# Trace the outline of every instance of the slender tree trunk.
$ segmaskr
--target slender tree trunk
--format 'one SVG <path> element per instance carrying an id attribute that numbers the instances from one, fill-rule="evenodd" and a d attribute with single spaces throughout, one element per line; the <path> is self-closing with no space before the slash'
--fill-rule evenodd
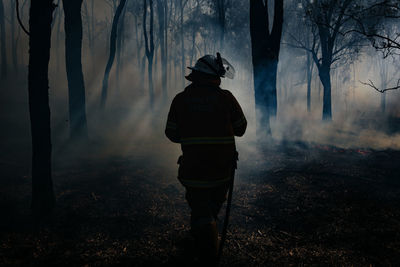
<path id="1" fill-rule="evenodd" d="M 168 11 L 168 0 L 164 0 L 164 45 L 164 49 L 165 53 L 164 57 L 165 71 L 165 87 L 166 95 L 168 95 L 168 79 L 169 75 L 168 64 L 168 20 L 169 16 Z"/>
<path id="2" fill-rule="evenodd" d="M 313 62 L 311 58 L 311 56 L 309 52 L 306 52 L 307 62 L 306 70 L 307 80 L 307 111 L 310 112 L 311 110 L 311 85 L 312 79 L 313 65 L 314 67 Z"/>
<path id="3" fill-rule="evenodd" d="M 180 16 L 180 28 L 181 46 L 181 75 L 182 88 L 184 88 L 185 84 L 184 75 L 185 77 L 185 55 L 184 40 L 183 21 L 183 13 L 184 11 L 183 0 L 179 0 Z"/>
<path id="4" fill-rule="evenodd" d="M 146 23 L 147 11 L 147 2 L 148 1 L 144 0 L 144 4 L 143 25 L 143 29 L 145 42 L 145 46 L 146 56 L 148 60 L 148 75 L 149 91 L 150 109 L 154 111 L 154 100 L 153 75 L 153 67 L 154 47 L 154 33 L 153 28 L 154 24 L 153 1 L 154 0 L 149 0 L 150 14 L 150 27 L 149 32 L 150 38 L 148 38 Z"/>
<path id="5" fill-rule="evenodd" d="M 123 12 L 122 12 L 119 24 L 117 31 L 117 44 L 116 51 L 117 55 L 116 66 L 116 90 L 119 90 L 120 84 L 120 74 L 122 61 L 121 54 L 122 54 L 124 39 L 123 41 L 124 35 L 124 21 L 126 10 L 125 8 Z"/>
<path id="6" fill-rule="evenodd" d="M 146 56 L 141 57 L 141 51 L 143 44 L 143 35 L 140 35 L 139 34 L 139 30 L 137 16 L 134 16 L 135 27 L 136 41 L 136 46 L 137 60 L 137 64 L 139 71 L 141 84 L 144 84 L 145 80 L 144 76 L 145 70 L 145 64 Z M 139 36 L 140 36 L 140 40 L 139 37 Z"/>
<path id="7" fill-rule="evenodd" d="M 158 12 L 159 32 L 160 42 L 161 64 L 161 70 L 163 99 L 164 103 L 167 99 L 167 67 L 166 56 L 165 35 L 165 26 L 166 28 L 165 19 L 165 10 L 166 0 L 158 0 L 157 7 Z"/>
<path id="8" fill-rule="evenodd" d="M 278 64 L 283 21 L 283 0 L 275 0 L 274 7 L 274 13 L 273 26 L 271 32 L 269 32 L 268 3 L 261 0 L 252 0 L 250 3 L 250 30 L 252 50 L 253 75 L 254 83 L 257 125 L 256 130 L 258 137 L 269 136 L 271 133 L 269 120 L 271 116 L 275 116 L 277 111 L 277 96 L 276 91 L 277 69 Z"/>
<path id="9" fill-rule="evenodd" d="M 4 7 L 3 2 L 4 1 L 0 0 L 0 36 L 1 56 L 1 78 L 4 79 L 6 78 L 7 74 L 7 63 L 6 44 L 5 25 Z"/>
<path id="10" fill-rule="evenodd" d="M 18 61 L 17 48 L 17 44 L 15 36 L 15 0 L 12 0 L 10 4 L 10 14 L 11 14 L 10 18 L 10 22 L 11 30 L 10 28 L 11 34 L 12 54 L 12 58 L 13 66 L 15 73 L 18 73 Z"/>
<path id="11" fill-rule="evenodd" d="M 31 126 L 32 142 L 32 205 L 33 213 L 39 216 L 49 214 L 53 211 L 55 203 L 51 173 L 51 141 L 49 95 L 48 66 L 50 57 L 51 29 L 52 15 L 54 8 L 53 0 L 31 0 L 29 23 L 30 38 L 29 39 L 29 55 L 28 78 L 29 104 Z"/>
<path id="12" fill-rule="evenodd" d="M 68 82 L 69 102 L 70 132 L 70 139 L 87 139 L 88 137 L 86 114 L 86 110 L 85 89 L 81 58 L 82 52 L 82 23 L 81 12 L 82 0 L 63 0 L 64 14 L 65 22 L 64 20 L 65 36 L 65 54 L 67 78 Z"/>
<path id="13" fill-rule="evenodd" d="M 109 78 L 109 74 L 113 64 L 115 56 L 116 49 L 116 45 L 117 29 L 119 18 L 125 5 L 126 1 L 127 0 L 121 0 L 116 10 L 116 12 L 113 19 L 111 32 L 110 41 L 110 46 L 109 57 L 105 70 L 103 81 L 101 98 L 101 102 L 100 107 L 104 110 L 107 98 L 108 82 Z"/>
<path id="14" fill-rule="evenodd" d="M 191 52 L 189 65 L 192 66 L 193 61 L 194 57 L 195 49 L 195 43 L 196 31 L 193 27 L 192 32 L 192 47 Z"/>
<path id="15" fill-rule="evenodd" d="M 140 66 L 140 76 L 143 83 L 144 85 L 145 81 L 145 77 L 146 61 L 146 55 L 143 55 Z"/>
<path id="16" fill-rule="evenodd" d="M 382 113 L 385 113 L 386 111 L 386 92 L 385 92 L 381 94 L 381 109 Z M 382 88 L 384 88 L 383 86 Z"/>
<path id="17" fill-rule="evenodd" d="M 220 50 L 222 51 L 224 47 L 225 26 L 226 22 L 225 21 L 225 11 L 226 7 L 225 4 L 225 0 L 216 0 L 216 4 L 218 16 L 219 32 L 219 40 Z"/>
<path id="18" fill-rule="evenodd" d="M 91 17 L 95 14 L 91 13 L 90 15 L 88 6 L 87 1 L 84 2 L 84 11 L 86 19 L 86 26 L 87 30 L 88 44 L 91 57 L 91 63 L 92 73 L 96 72 L 95 71 L 94 51 L 94 50 L 93 43 L 94 45 L 93 38 L 94 33 L 93 31 L 91 21 Z"/>
<path id="19" fill-rule="evenodd" d="M 380 59 L 378 62 L 378 66 L 380 74 L 381 86 L 381 88 L 387 88 L 388 78 L 388 69 L 387 65 L 384 60 L 385 59 Z M 386 92 L 383 92 L 381 95 L 381 101 L 380 105 L 382 113 L 385 113 L 386 111 Z"/>
<path id="20" fill-rule="evenodd" d="M 96 45 L 95 38 L 95 14 L 94 9 L 95 3 L 94 5 L 94 0 L 92 0 L 91 3 L 91 17 L 90 22 L 91 28 L 92 38 L 91 36 L 92 42 L 91 56 L 92 62 L 92 68 L 94 74 L 96 69 L 95 51 L 95 43 Z"/>
<path id="21" fill-rule="evenodd" d="M 57 26 L 56 43 L 57 48 L 56 63 L 56 72 L 59 73 L 60 65 L 60 59 L 61 55 L 60 48 L 60 43 L 61 27 L 62 18 L 61 20 L 62 15 L 61 8 L 61 7 L 59 6 L 56 12 L 58 12 L 59 13 Z"/>

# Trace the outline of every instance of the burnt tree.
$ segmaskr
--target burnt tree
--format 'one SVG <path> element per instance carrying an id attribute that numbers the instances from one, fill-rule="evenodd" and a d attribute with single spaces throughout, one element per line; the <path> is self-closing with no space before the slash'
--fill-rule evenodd
<path id="1" fill-rule="evenodd" d="M 159 28 L 160 47 L 161 59 L 161 72 L 163 92 L 163 100 L 166 101 L 167 97 L 167 61 L 166 54 L 167 46 L 166 15 L 166 7 L 167 3 L 166 0 L 158 0 L 157 5 L 158 20 Z"/>
<path id="2" fill-rule="evenodd" d="M 269 118 L 275 116 L 277 111 L 277 100 L 276 85 L 280 46 L 282 33 L 283 17 L 283 0 L 275 0 L 274 5 L 274 14 L 272 30 L 269 30 L 269 24 L 268 1 L 258 0 L 250 0 L 250 29 L 252 53 L 253 72 L 256 110 L 256 117 L 259 123 L 257 126 L 257 134 L 259 137 L 271 134 Z"/>
<path id="3" fill-rule="evenodd" d="M 42 215 L 51 213 L 55 204 L 51 172 L 51 140 L 50 119 L 49 96 L 48 66 L 50 57 L 51 33 L 52 14 L 55 7 L 52 0 L 32 0 L 30 8 L 29 27 L 30 32 L 29 45 L 28 87 L 29 97 L 29 106 L 31 126 L 32 144 L 32 208 L 35 215 Z"/>
<path id="4" fill-rule="evenodd" d="M 356 58 L 364 39 L 354 34 L 354 32 L 358 27 L 354 19 L 353 14 L 360 14 L 360 10 L 364 1 L 356 0 L 347 0 L 341 1 L 325 0 L 310 2 L 304 1 L 305 12 L 310 21 L 317 28 L 318 44 L 311 47 L 302 47 L 310 52 L 317 67 L 320 80 L 323 86 L 323 97 L 322 120 L 332 120 L 332 115 L 331 70 L 333 66 L 350 62 Z M 365 15 L 362 19 L 369 19 Z"/>
<path id="5" fill-rule="evenodd" d="M 12 0 L 10 3 L 10 22 L 11 42 L 11 51 L 13 67 L 15 72 L 17 73 L 18 71 L 18 62 L 17 45 L 17 41 L 15 35 L 15 0 Z"/>
<path id="6" fill-rule="evenodd" d="M 121 54 L 123 54 L 124 44 L 125 40 L 124 39 L 125 23 L 124 23 L 126 11 L 126 9 L 125 8 L 122 12 L 117 29 L 116 52 L 116 90 L 118 91 L 120 87 L 120 76 L 122 65 L 123 65 L 122 60 Z"/>
<path id="7" fill-rule="evenodd" d="M 68 84 L 69 101 L 70 135 L 70 139 L 82 138 L 86 139 L 88 136 L 86 114 L 86 110 L 85 89 L 81 58 L 82 54 L 82 23 L 81 12 L 82 0 L 63 0 L 65 36 L 65 53 L 66 69 Z"/>
<path id="8" fill-rule="evenodd" d="M 4 1 L 0 0 L 0 37 L 1 57 L 1 78 L 3 78 L 4 79 L 7 75 L 7 62 L 6 45 L 5 26 L 4 7 L 3 2 Z"/>
<path id="9" fill-rule="evenodd" d="M 148 36 L 146 24 L 147 12 L 147 0 L 144 0 L 143 3 L 144 3 L 143 16 L 143 30 L 145 42 L 145 52 L 148 62 L 148 73 L 149 93 L 150 107 L 153 111 L 154 105 L 154 98 L 153 77 L 152 78 L 153 71 L 154 45 L 154 21 L 153 4 L 153 0 L 149 0 L 150 16 L 150 20 L 149 31 L 150 39 Z"/>
<path id="10" fill-rule="evenodd" d="M 109 76 L 115 57 L 116 49 L 116 42 L 118 23 L 120 17 L 126 2 L 126 0 L 120 0 L 119 4 L 117 8 L 113 19 L 110 40 L 109 56 L 105 70 L 102 87 L 101 97 L 101 101 L 100 105 L 101 109 L 104 109 L 105 107 L 106 102 L 107 98 L 108 84 Z"/>

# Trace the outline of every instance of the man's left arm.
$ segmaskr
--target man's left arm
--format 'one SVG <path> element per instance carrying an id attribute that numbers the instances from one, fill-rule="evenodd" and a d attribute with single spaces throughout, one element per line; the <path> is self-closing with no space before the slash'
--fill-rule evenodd
<path id="1" fill-rule="evenodd" d="M 236 136 L 243 136 L 246 130 L 247 126 L 247 121 L 240 105 L 234 96 L 231 93 L 232 98 L 232 102 L 233 102 L 231 114 L 232 120 L 232 125 L 235 137 Z"/>
<path id="2" fill-rule="evenodd" d="M 178 125 L 178 117 L 177 102 L 177 98 L 176 96 L 172 102 L 169 113 L 168 112 L 168 117 L 166 125 L 165 132 L 166 135 L 171 141 L 176 143 L 180 143 L 180 137 Z"/>

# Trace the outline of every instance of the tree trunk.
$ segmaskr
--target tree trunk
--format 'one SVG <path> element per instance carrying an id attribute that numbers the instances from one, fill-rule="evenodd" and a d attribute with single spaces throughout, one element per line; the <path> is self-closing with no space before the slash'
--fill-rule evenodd
<path id="1" fill-rule="evenodd" d="M 117 55 L 116 66 L 116 89 L 118 92 L 120 85 L 120 78 L 121 66 L 122 62 L 121 55 L 123 51 L 124 37 L 124 22 L 126 10 L 125 8 L 123 12 L 122 12 L 120 20 L 121 20 L 117 29 L 117 44 L 116 51 Z"/>
<path id="2" fill-rule="evenodd" d="M 11 15 L 10 19 L 11 29 L 10 28 L 11 34 L 12 53 L 12 58 L 13 66 L 15 73 L 18 73 L 18 63 L 17 48 L 17 44 L 15 36 L 15 0 L 12 0 L 10 4 L 10 11 Z"/>
<path id="3" fill-rule="evenodd" d="M 145 46 L 146 56 L 148 60 L 148 72 L 149 94 L 150 108 L 153 112 L 154 108 L 154 94 L 153 81 L 152 72 L 153 68 L 154 46 L 154 33 L 153 29 L 154 23 L 153 4 L 153 0 L 149 0 L 150 12 L 150 30 L 149 28 L 150 41 L 147 34 L 146 26 L 147 8 L 147 2 L 148 1 L 144 0 L 144 4 L 143 25 L 143 29 L 145 42 Z"/>
<path id="4" fill-rule="evenodd" d="M 113 64 L 115 56 L 116 49 L 116 45 L 117 29 L 119 18 L 125 5 L 126 1 L 127 0 L 121 0 L 116 10 L 116 12 L 113 19 L 111 32 L 110 41 L 110 46 L 109 57 L 105 70 L 102 87 L 101 102 L 100 107 L 104 110 L 107 98 L 108 82 L 109 78 L 109 74 Z"/>
<path id="5" fill-rule="evenodd" d="M 141 58 L 140 69 L 140 75 L 142 83 L 143 85 L 145 82 L 145 77 L 146 61 L 146 55 L 143 55 L 142 60 Z"/>
<path id="6" fill-rule="evenodd" d="M 53 211 L 55 200 L 51 175 L 51 140 L 50 119 L 48 73 L 48 67 L 50 56 L 51 32 L 52 13 L 54 9 L 53 0 L 32 0 L 30 9 L 29 26 L 30 35 L 29 42 L 28 90 L 29 94 L 29 105 L 31 126 L 32 142 L 32 205 L 33 213 L 39 216 L 49 214 Z"/>
<path id="7" fill-rule="evenodd" d="M 283 15 L 283 0 L 275 0 L 274 7 L 274 13 L 273 26 L 271 32 L 269 32 L 268 3 L 261 0 L 254 0 L 250 2 L 250 30 L 252 50 L 253 74 L 256 110 L 256 116 L 258 124 L 256 128 L 257 136 L 260 137 L 267 136 L 271 134 L 269 118 L 276 115 L 277 109 L 277 95 L 276 91 L 277 69 L 279 59 L 280 43 L 282 33 Z"/>
<path id="8" fill-rule="evenodd" d="M 5 26 L 4 6 L 2 0 L 0 0 L 0 36 L 1 56 L 1 78 L 4 79 L 6 78 L 7 74 L 7 62 L 6 45 Z"/>
<path id="9" fill-rule="evenodd" d="M 330 70 L 330 66 L 322 65 L 319 69 L 319 75 L 321 82 L 323 86 L 323 106 L 322 119 L 327 121 L 332 120 L 332 115 L 331 94 L 331 83 Z"/>
<path id="10" fill-rule="evenodd" d="M 163 97 L 163 101 L 167 101 L 167 65 L 166 56 L 165 29 L 166 25 L 165 24 L 165 10 L 166 0 L 158 0 L 157 7 L 158 12 L 159 32 L 160 43 L 161 61 L 161 69 L 162 85 Z"/>
<path id="11" fill-rule="evenodd" d="M 93 38 L 94 34 L 93 30 L 91 26 L 91 17 L 95 14 L 91 13 L 90 15 L 88 7 L 86 0 L 84 3 L 84 12 L 86 19 L 87 34 L 88 40 L 88 44 L 91 56 L 91 63 L 92 73 L 96 72 L 95 71 L 94 48 L 93 43 Z"/>
<path id="12" fill-rule="evenodd" d="M 164 54 L 165 60 L 164 59 L 165 69 L 165 82 L 166 82 L 165 86 L 166 96 L 168 96 L 168 86 L 169 82 L 168 79 L 169 75 L 168 68 L 168 20 L 169 16 L 168 11 L 168 0 L 163 0 L 165 1 L 164 4 L 164 46 L 165 56 Z"/>
<path id="13" fill-rule="evenodd" d="M 59 5 L 57 12 L 59 13 L 57 26 L 56 43 L 57 50 L 56 57 L 56 70 L 57 74 L 59 73 L 60 65 L 60 59 L 61 55 L 60 48 L 60 40 L 61 30 L 61 26 L 62 18 L 61 20 L 62 15 L 61 11 L 61 7 Z"/>
<path id="14" fill-rule="evenodd" d="M 95 52 L 95 43 L 96 45 L 95 38 L 95 16 L 94 7 L 95 5 L 94 0 L 92 0 L 91 3 L 91 19 L 89 23 L 90 23 L 91 27 L 91 31 L 92 35 L 91 40 L 92 38 L 92 43 L 91 56 L 93 73 L 95 73 L 96 69 Z"/>
<path id="15" fill-rule="evenodd" d="M 189 66 L 193 66 L 192 63 L 193 65 L 193 61 L 195 54 L 194 56 L 195 52 L 195 43 L 197 30 L 196 32 L 195 28 L 192 28 L 192 44 L 191 53 L 190 57 Z"/>
<path id="16" fill-rule="evenodd" d="M 314 67 L 313 62 L 311 58 L 311 56 L 309 52 L 306 52 L 307 62 L 306 70 L 307 80 L 307 111 L 310 112 L 311 110 L 311 85 L 312 79 L 313 65 Z"/>
<path id="17" fill-rule="evenodd" d="M 381 95 L 381 109 L 382 113 L 385 113 L 386 111 L 386 92 L 383 92 Z M 382 88 L 384 88 L 383 86 Z"/>
<path id="18" fill-rule="evenodd" d="M 218 15 L 219 33 L 219 39 L 220 51 L 222 51 L 224 47 L 223 48 L 224 43 L 225 29 L 225 23 L 226 25 L 225 16 L 225 0 L 217 0 L 216 3 L 217 11 Z"/>
<path id="19" fill-rule="evenodd" d="M 82 29 L 81 8 L 83 0 L 63 0 L 65 37 L 65 54 L 67 78 L 68 82 L 69 104 L 70 132 L 70 139 L 88 139 L 87 123 L 86 118 L 85 90 L 81 59 L 82 41 Z"/>
<path id="20" fill-rule="evenodd" d="M 183 4 L 183 0 L 179 0 L 180 16 L 180 28 L 181 46 L 181 75 L 182 88 L 184 88 L 185 84 L 184 75 L 185 77 L 185 57 L 184 40 L 183 21 L 183 13 L 184 9 Z"/>
<path id="21" fill-rule="evenodd" d="M 381 58 L 378 62 L 378 66 L 380 74 L 380 78 L 381 82 L 380 81 L 381 87 L 382 89 L 387 88 L 388 80 L 388 66 L 384 59 Z M 385 113 L 386 111 L 386 92 L 383 92 L 381 95 L 381 101 L 380 105 L 382 113 Z"/>

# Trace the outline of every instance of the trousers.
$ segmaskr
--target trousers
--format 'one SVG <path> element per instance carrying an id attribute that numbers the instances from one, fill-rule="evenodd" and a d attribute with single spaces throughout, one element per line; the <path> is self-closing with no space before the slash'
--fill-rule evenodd
<path id="1" fill-rule="evenodd" d="M 229 190 L 229 183 L 227 183 L 217 187 L 207 188 L 200 188 L 186 187 L 186 199 L 191 209 L 191 227 L 200 226 L 206 224 L 211 223 L 217 220 L 218 214 L 222 206 L 226 199 L 228 188 Z"/>

